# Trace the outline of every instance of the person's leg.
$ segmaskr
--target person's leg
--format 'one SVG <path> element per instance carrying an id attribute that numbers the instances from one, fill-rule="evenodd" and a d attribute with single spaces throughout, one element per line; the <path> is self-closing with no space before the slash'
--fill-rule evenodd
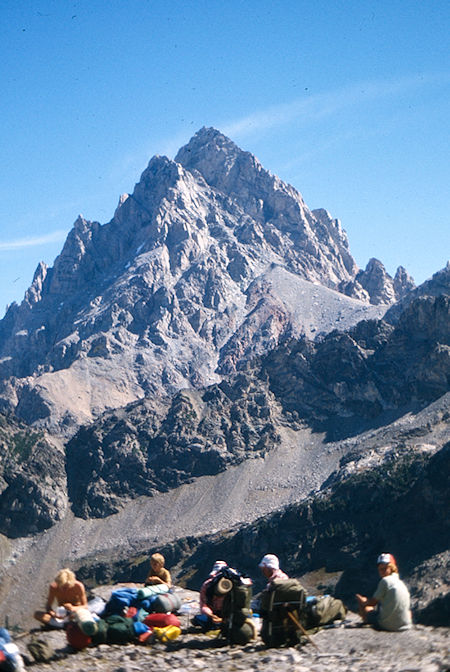
<path id="1" fill-rule="evenodd" d="M 205 631 L 212 629 L 213 625 L 212 619 L 207 615 L 205 614 L 196 614 L 192 620 L 192 625 L 199 627 L 200 627 Z"/>
<path id="2" fill-rule="evenodd" d="M 371 616 L 375 615 L 376 611 L 375 607 L 371 606 L 364 606 L 362 610 L 362 616 L 363 620 L 367 623 L 371 618 Z"/>
<path id="3" fill-rule="evenodd" d="M 40 611 L 36 611 L 34 614 L 34 618 L 40 622 L 45 625 L 49 624 L 52 617 L 51 616 L 48 612 Z"/>

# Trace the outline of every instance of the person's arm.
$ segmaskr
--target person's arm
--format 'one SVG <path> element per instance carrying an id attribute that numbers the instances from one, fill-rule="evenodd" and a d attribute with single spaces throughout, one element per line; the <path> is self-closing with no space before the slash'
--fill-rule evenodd
<path id="1" fill-rule="evenodd" d="M 388 585 L 386 579 L 387 578 L 382 578 L 379 582 L 376 590 L 371 600 L 373 602 L 373 606 L 380 602 L 382 602 L 386 595 L 388 589 Z"/>
<path id="2" fill-rule="evenodd" d="M 55 612 L 53 610 L 53 604 L 56 598 L 56 588 L 57 587 L 52 584 L 50 584 L 47 600 L 46 607 L 46 612 L 50 614 L 51 616 L 55 616 Z"/>
<path id="3" fill-rule="evenodd" d="M 200 605 L 200 609 L 201 613 L 206 615 L 212 618 L 213 617 L 213 613 L 212 609 L 208 606 L 206 596 L 207 581 L 201 586 L 199 599 Z"/>
<path id="4" fill-rule="evenodd" d="M 81 590 L 80 591 L 80 601 L 81 599 L 80 605 L 86 607 L 88 603 L 88 602 L 85 589 L 84 584 L 80 583 Z"/>
<path id="5" fill-rule="evenodd" d="M 359 594 L 356 594 L 357 599 L 360 606 L 375 606 L 379 602 L 378 601 L 375 597 L 369 598 L 366 597 Z"/>

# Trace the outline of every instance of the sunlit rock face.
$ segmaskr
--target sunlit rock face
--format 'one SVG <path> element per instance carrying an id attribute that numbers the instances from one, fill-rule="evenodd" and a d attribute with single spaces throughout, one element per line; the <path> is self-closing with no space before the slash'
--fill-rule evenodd
<path id="1" fill-rule="evenodd" d="M 70 436 L 80 424 L 90 422 L 108 408 L 115 408 L 147 396 L 171 394 L 185 387 L 199 387 L 220 381 L 222 374 L 235 371 L 250 358 L 271 349 L 286 338 L 322 334 L 337 326 L 342 329 L 364 318 L 380 316 L 394 294 L 383 294 L 382 306 L 374 306 L 370 282 L 365 289 L 355 279 L 358 272 L 341 225 L 324 210 L 310 211 L 297 191 L 264 169 L 256 158 L 214 129 L 202 128 L 174 159 L 153 157 L 132 194 L 122 195 L 112 221 L 102 225 L 79 216 L 52 268 L 40 264 L 21 305 L 13 304 L 0 324 L 0 391 L 2 408 L 62 436 Z"/>

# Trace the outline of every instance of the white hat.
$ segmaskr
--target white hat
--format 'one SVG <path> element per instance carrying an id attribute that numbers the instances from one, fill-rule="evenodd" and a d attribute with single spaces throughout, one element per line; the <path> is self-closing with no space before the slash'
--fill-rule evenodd
<path id="1" fill-rule="evenodd" d="M 391 564 L 396 565 L 396 562 L 394 556 L 389 553 L 383 553 L 378 556 L 377 560 L 377 564 Z"/>
<path id="2" fill-rule="evenodd" d="M 210 575 L 211 576 L 217 573 L 226 567 L 227 567 L 227 563 L 225 561 L 217 560 L 216 560 L 211 570 Z"/>
<path id="3" fill-rule="evenodd" d="M 259 567 L 265 567 L 271 569 L 278 570 L 279 568 L 279 560 L 277 556 L 272 554 L 266 554 L 262 559 L 260 563 L 259 562 Z"/>

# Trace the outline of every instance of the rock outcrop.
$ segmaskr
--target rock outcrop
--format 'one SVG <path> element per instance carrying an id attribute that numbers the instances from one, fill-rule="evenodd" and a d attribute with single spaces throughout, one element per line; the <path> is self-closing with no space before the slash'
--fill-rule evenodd
<path id="1" fill-rule="evenodd" d="M 431 278 L 420 285 L 410 290 L 386 311 L 384 319 L 390 323 L 395 324 L 408 305 L 417 299 L 423 297 L 432 296 L 437 297 L 450 295 L 450 262 L 448 262 L 446 267 L 435 273 Z"/>
<path id="2" fill-rule="evenodd" d="M 49 444 L 42 432 L 32 432 L 27 426 L 13 418 L 0 415 L 0 533 L 12 538 L 38 533 L 50 527 L 64 516 L 67 506 L 67 495 L 64 452 Z"/>
<path id="3" fill-rule="evenodd" d="M 103 517 L 116 512 L 130 499 L 174 488 L 199 476 L 218 473 L 227 467 L 252 457 L 266 454 L 279 440 L 274 416 L 278 407 L 272 395 L 260 380 L 241 374 L 230 383 L 224 382 L 201 391 L 185 390 L 177 394 L 166 408 L 155 413 L 146 402 L 138 402 L 128 409 L 113 412 L 89 427 L 80 429 L 67 446 L 67 469 L 69 494 L 75 515 Z"/>

